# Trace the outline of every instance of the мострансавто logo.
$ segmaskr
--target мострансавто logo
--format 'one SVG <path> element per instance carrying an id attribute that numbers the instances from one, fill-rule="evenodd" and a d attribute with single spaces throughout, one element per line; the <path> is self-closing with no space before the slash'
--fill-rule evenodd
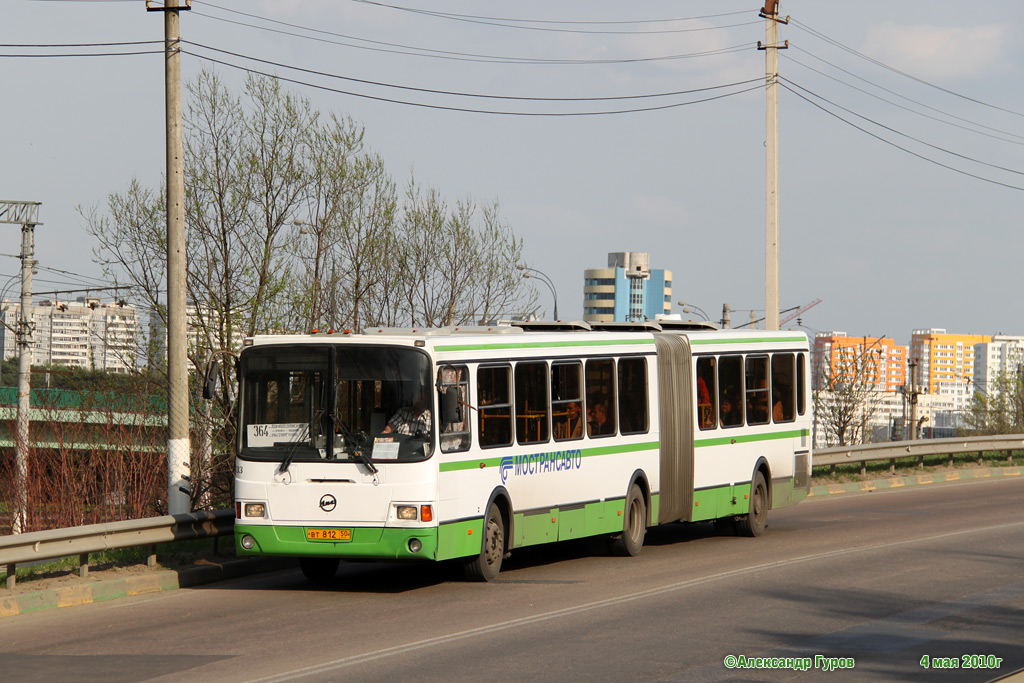
<path id="1" fill-rule="evenodd" d="M 507 482 L 510 472 L 516 476 L 525 476 L 553 472 L 560 472 L 575 469 L 580 469 L 582 464 L 582 452 L 579 448 L 574 450 L 557 451 L 517 456 L 508 456 L 501 459 L 500 466 L 501 480 L 503 484 Z"/>

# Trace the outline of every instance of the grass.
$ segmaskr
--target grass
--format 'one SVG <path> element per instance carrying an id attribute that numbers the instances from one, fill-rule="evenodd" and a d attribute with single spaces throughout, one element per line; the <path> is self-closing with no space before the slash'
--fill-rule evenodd
<path id="1" fill-rule="evenodd" d="M 857 461 L 833 466 L 815 467 L 812 472 L 812 485 L 820 485 L 834 483 L 849 483 L 904 476 L 914 476 L 919 474 L 980 467 L 1003 467 L 1024 464 L 1022 451 L 1014 451 L 1009 459 L 1004 451 L 985 451 L 980 459 L 977 452 L 957 454 L 951 457 L 944 454 L 923 456 L 923 466 L 920 465 L 920 455 L 895 459 L 894 469 L 889 459 L 865 462 L 865 472 L 861 475 L 861 462 Z"/>

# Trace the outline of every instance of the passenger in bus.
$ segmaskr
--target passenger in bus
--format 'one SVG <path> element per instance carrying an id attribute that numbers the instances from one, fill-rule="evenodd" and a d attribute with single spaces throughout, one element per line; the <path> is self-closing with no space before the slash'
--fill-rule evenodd
<path id="1" fill-rule="evenodd" d="M 593 404 L 591 411 L 591 420 L 588 424 L 588 434 L 592 436 L 610 435 L 612 426 L 607 417 L 607 411 L 605 402 L 599 400 Z"/>
<path id="2" fill-rule="evenodd" d="M 714 418 L 712 412 L 712 405 L 709 391 L 706 383 L 703 377 L 698 377 L 697 385 L 698 397 L 699 425 L 701 429 L 707 429 L 714 426 Z"/>
<path id="3" fill-rule="evenodd" d="M 567 417 L 563 420 L 559 417 L 555 427 L 555 439 L 560 440 L 582 438 L 582 427 L 583 423 L 581 411 L 581 407 L 579 402 L 566 403 Z"/>
<path id="4" fill-rule="evenodd" d="M 411 435 L 429 435 L 431 428 L 431 413 L 426 407 L 425 397 L 421 394 L 416 397 L 413 405 L 400 408 L 390 419 L 382 431 L 383 434 L 392 433 Z"/>
<path id="5" fill-rule="evenodd" d="M 732 400 L 729 395 L 724 395 L 720 402 L 720 419 L 721 425 L 727 427 L 741 425 L 743 420 L 741 410 L 739 405 Z"/>

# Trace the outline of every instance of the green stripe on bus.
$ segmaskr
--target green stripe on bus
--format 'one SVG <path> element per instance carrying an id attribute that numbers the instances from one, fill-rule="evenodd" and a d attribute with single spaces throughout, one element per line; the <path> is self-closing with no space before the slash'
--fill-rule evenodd
<path id="1" fill-rule="evenodd" d="M 775 432 L 760 434 L 740 434 L 733 436 L 720 437 L 703 439 L 698 439 L 694 441 L 694 448 L 721 445 L 726 445 L 734 443 L 748 443 L 752 442 L 773 440 L 806 436 L 810 434 L 810 430 L 806 429 L 801 429 L 781 432 Z"/>
<path id="2" fill-rule="evenodd" d="M 641 339 L 595 340 L 564 341 L 558 342 L 501 342 L 477 344 L 441 345 L 435 346 L 434 351 L 459 351 L 505 349 L 532 349 L 581 347 L 631 345 L 654 345 L 654 340 L 649 338 Z"/>
<path id="3" fill-rule="evenodd" d="M 713 345 L 736 344 L 770 343 L 789 342 L 806 342 L 806 337 L 753 337 L 751 338 L 732 338 L 710 339 L 690 339 L 690 345 Z"/>
<path id="4" fill-rule="evenodd" d="M 631 444 L 621 444 L 581 449 L 581 457 L 590 457 L 650 450 L 654 450 L 660 448 L 660 441 Z M 496 467 L 500 465 L 502 457 L 490 457 L 492 458 L 477 459 L 452 462 L 442 462 L 439 467 L 440 472 L 445 472 L 475 469 L 483 469 L 487 467 Z M 540 451 L 543 452 L 576 451 L 571 445 L 577 442 L 560 442 L 568 447 L 562 448 L 555 447 L 550 451 Z"/>
<path id="5" fill-rule="evenodd" d="M 749 510 L 749 499 L 750 483 L 728 485 L 694 491 L 694 501 L 690 520 L 695 522 L 730 516 L 747 514 Z"/>

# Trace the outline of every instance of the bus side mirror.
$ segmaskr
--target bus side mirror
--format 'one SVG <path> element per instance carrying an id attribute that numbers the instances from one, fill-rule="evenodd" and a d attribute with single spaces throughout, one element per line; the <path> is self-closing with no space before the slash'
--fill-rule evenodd
<path id="1" fill-rule="evenodd" d="M 215 360 L 211 360 L 207 367 L 204 379 L 202 397 L 207 400 L 214 398 L 217 386 L 219 361 Z"/>
<path id="2" fill-rule="evenodd" d="M 459 423 L 463 421 L 462 407 L 459 401 L 459 391 L 457 386 L 447 386 L 442 396 L 441 408 L 442 414 L 442 422 L 446 425 L 454 423 Z"/>

